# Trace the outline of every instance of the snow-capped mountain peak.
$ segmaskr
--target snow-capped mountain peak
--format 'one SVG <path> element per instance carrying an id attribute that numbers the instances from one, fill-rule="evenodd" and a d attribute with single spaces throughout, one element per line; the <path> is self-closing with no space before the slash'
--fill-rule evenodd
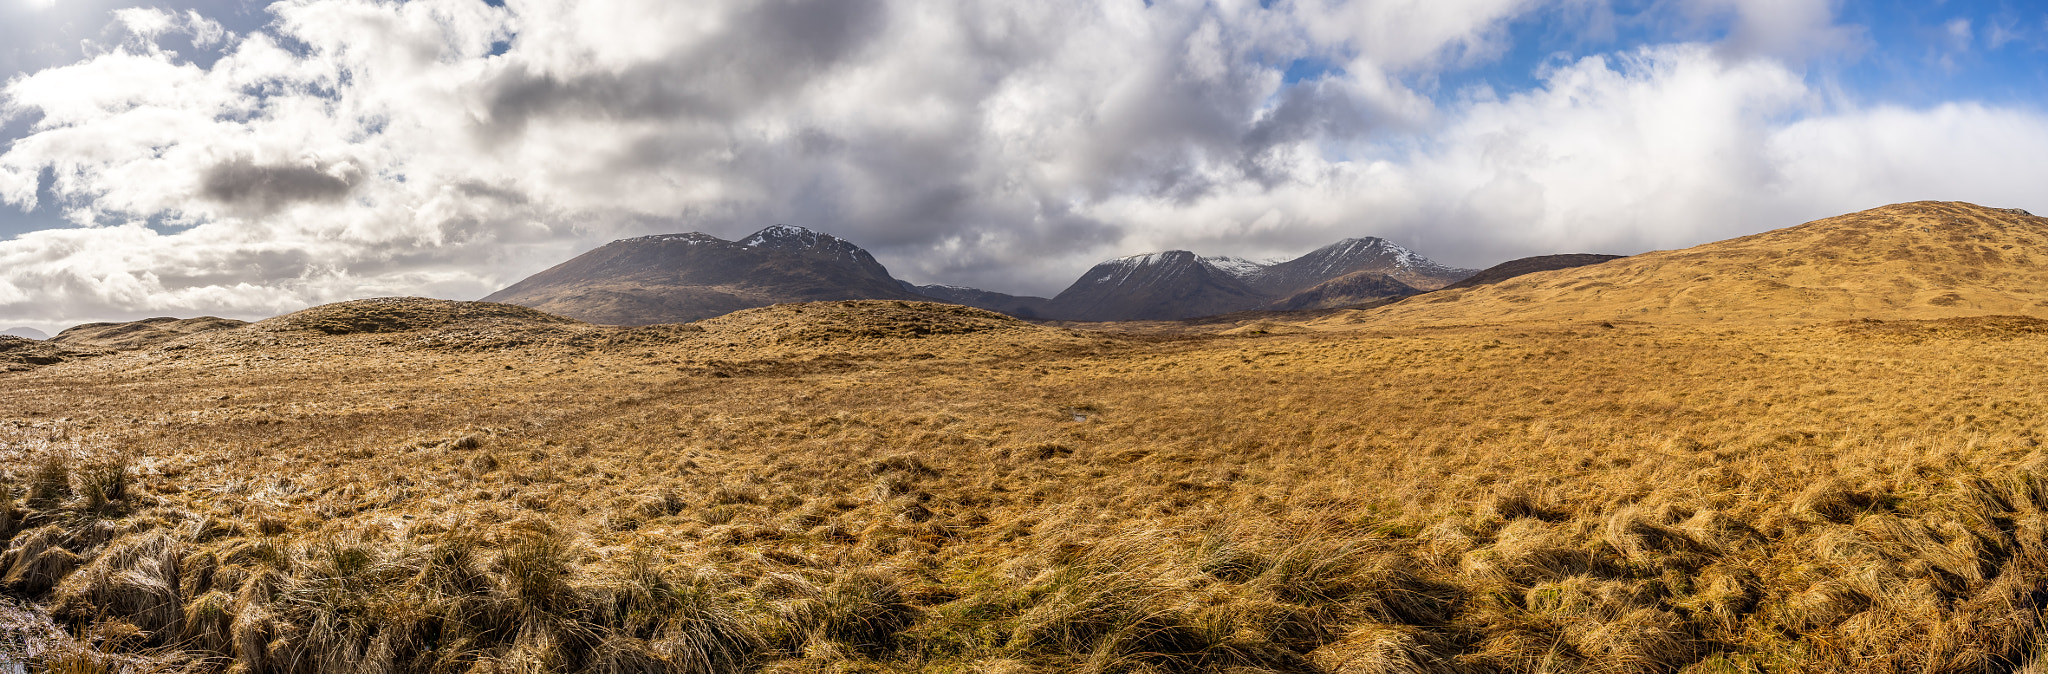
<path id="1" fill-rule="evenodd" d="M 750 247 L 770 246 L 784 248 L 812 248 L 843 242 L 836 237 L 797 226 L 778 224 L 763 229 L 738 241 L 741 246 Z"/>

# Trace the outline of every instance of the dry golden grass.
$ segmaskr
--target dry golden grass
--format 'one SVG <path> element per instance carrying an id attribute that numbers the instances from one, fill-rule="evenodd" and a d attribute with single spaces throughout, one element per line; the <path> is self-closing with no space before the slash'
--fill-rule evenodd
<path id="1" fill-rule="evenodd" d="M 1888 206 L 1682 250 L 1645 253 L 1597 265 L 1530 274 L 1492 285 L 1417 296 L 1393 305 L 1326 320 L 1336 323 L 1359 321 L 1429 324 L 1517 321 L 1638 320 L 1669 324 L 1796 324 L 1849 319 L 1927 319 L 2003 314 L 2048 317 L 2048 269 L 2037 256 L 2048 249 L 2048 219 L 1960 202 L 1915 202 Z"/>
<path id="2" fill-rule="evenodd" d="M 1027 325 L 975 310 L 910 302 L 781 305 L 687 326 L 623 329 L 512 320 L 403 323 L 410 330 L 339 335 L 258 326 L 0 376 L 6 591 L 43 602 L 85 647 L 150 656 L 157 667 L 212 671 L 1333 672 L 1973 672 L 2035 667 L 2039 605 L 2048 590 L 2048 453 L 2041 448 L 2048 336 L 2027 318 L 1720 328 L 1622 323 L 1158 336 L 1094 333 Z"/>

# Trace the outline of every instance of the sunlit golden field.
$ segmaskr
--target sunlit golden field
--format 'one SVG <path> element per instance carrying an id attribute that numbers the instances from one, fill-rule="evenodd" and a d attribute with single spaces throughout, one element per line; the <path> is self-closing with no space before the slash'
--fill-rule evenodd
<path id="1" fill-rule="evenodd" d="M 2048 323 L 2018 318 L 1718 329 L 1597 323 L 1455 328 L 1369 328 L 1296 334 L 1143 336 L 1046 328 L 943 305 L 874 302 L 778 306 L 681 327 L 616 329 L 525 320 L 331 336 L 275 322 L 0 376 L 0 459 L 10 491 L 6 591 L 46 604 L 78 642 L 42 644 L 35 662 L 70 672 L 114 666 L 213 671 L 733 671 L 1128 672 L 2005 671 L 2032 666 L 2048 567 L 2048 456 L 2039 447 Z"/>

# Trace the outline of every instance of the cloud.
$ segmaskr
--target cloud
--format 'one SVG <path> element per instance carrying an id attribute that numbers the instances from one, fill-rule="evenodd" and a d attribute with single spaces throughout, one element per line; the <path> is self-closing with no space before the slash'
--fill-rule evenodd
<path id="1" fill-rule="evenodd" d="M 360 168 L 346 162 L 325 166 L 293 165 L 259 165 L 245 155 L 205 168 L 200 179 L 202 194 L 207 198 L 232 207 L 248 208 L 258 215 L 267 215 L 295 202 L 335 202 L 347 195 L 365 178 Z"/>
<path id="2" fill-rule="evenodd" d="M 1798 61 L 1822 55 L 1836 55 L 1857 50 L 1862 39 L 1859 27 L 1837 25 L 1835 17 L 1838 0 L 1693 0 L 1694 11 L 1707 16 L 1732 14 L 1732 25 L 1721 47 L 1733 55 L 1745 57 L 1766 56 Z"/>
<path id="3" fill-rule="evenodd" d="M 1517 256 L 1564 251 L 1624 252 L 1683 245 L 1879 204 L 1900 185 L 1951 185 L 1986 198 L 2025 199 L 2011 156 L 2036 149 L 2037 114 L 2000 108 L 1858 109 L 1809 87 L 1800 60 L 1855 32 L 1834 25 L 1832 3 L 1699 0 L 1698 11 L 1734 21 L 1726 39 L 1556 59 L 1530 90 L 1432 92 L 1439 75 L 1492 62 L 1512 46 L 1507 26 L 1541 8 L 1523 0 L 1194 1 L 720 0 L 532 0 L 495 7 L 472 0 L 295 0 L 271 6 L 269 24 L 230 31 L 201 13 L 138 9 L 114 18 L 131 39 L 81 60 L 12 79 L 0 91 L 6 115 L 29 127 L 0 154 L 0 203 L 61 208 L 77 226 L 0 240 L 0 317 L 49 328 L 84 320 L 209 313 L 253 319 L 324 301 L 391 293 L 474 298 L 613 238 L 692 229 L 732 237 L 778 222 L 827 229 L 870 248 L 901 277 L 1049 294 L 1102 257 L 1168 247 L 1259 256 L 1300 252 L 1345 236 L 1384 235 L 1456 264 L 1482 265 Z M 202 61 L 157 46 L 174 34 L 214 46 L 218 60 Z M 1321 78 L 1288 83 L 1281 73 L 1303 59 L 1336 66 Z M 1943 139 L 1953 160 L 1915 161 L 1923 137 Z M 1579 1 L 1571 8 L 1613 23 L 1613 7 Z"/>

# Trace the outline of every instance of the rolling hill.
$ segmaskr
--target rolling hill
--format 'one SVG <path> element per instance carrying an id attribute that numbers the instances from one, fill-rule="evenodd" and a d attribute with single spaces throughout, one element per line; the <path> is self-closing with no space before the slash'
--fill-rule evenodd
<path id="1" fill-rule="evenodd" d="M 1386 274 L 1360 270 L 1315 285 L 1272 304 L 1271 309 L 1288 311 L 1336 308 L 1382 300 L 1411 296 L 1422 292 Z"/>
<path id="2" fill-rule="evenodd" d="M 1480 271 L 1462 280 L 1443 287 L 1438 290 L 1451 290 L 1490 285 L 1532 273 L 1593 265 L 1624 257 L 1623 255 L 1583 254 L 1561 254 L 1526 257 L 1501 263 Z"/>
<path id="3" fill-rule="evenodd" d="M 144 348 L 165 343 L 188 335 L 235 328 L 248 324 L 244 321 L 207 316 L 187 319 L 160 317 L 127 322 L 109 322 L 81 324 L 62 331 L 50 341 L 76 346 L 122 349 Z"/>
<path id="4" fill-rule="evenodd" d="M 1328 319 L 1345 322 L 1495 323 L 1515 321 L 1631 320 L 1670 323 L 1806 323 L 1850 319 L 1936 319 L 1996 314 L 2048 317 L 2048 220 L 2014 209 L 1990 208 L 1967 203 L 1922 201 L 1892 205 L 1680 250 L 1650 252 L 1594 265 L 1531 273 L 1485 286 L 1444 290 L 1372 310 Z"/>

